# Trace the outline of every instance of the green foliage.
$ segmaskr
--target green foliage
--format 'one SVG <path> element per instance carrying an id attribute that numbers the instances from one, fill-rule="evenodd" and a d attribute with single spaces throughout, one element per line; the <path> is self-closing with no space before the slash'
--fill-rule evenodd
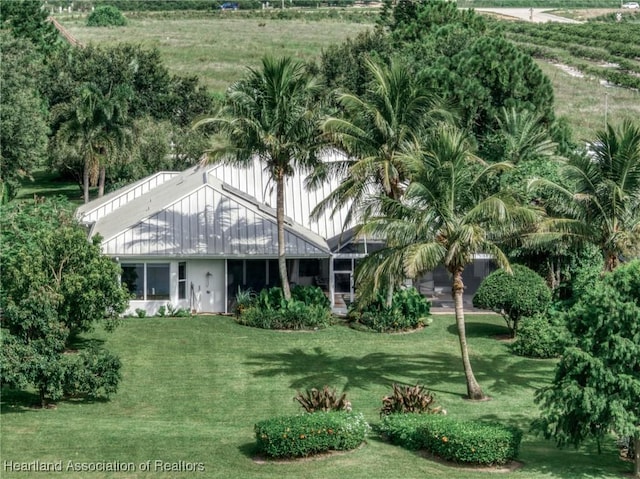
<path id="1" fill-rule="evenodd" d="M 537 358 L 552 358 L 560 356 L 568 344 L 567 332 L 564 322 L 559 315 L 552 315 L 541 313 L 530 317 L 525 317 L 521 319 L 517 337 L 515 341 L 511 346 L 511 350 L 517 355 L 526 357 Z"/>
<path id="2" fill-rule="evenodd" d="M 394 383 L 392 387 L 393 390 L 391 396 L 385 396 L 382 400 L 383 405 L 380 412 L 381 416 L 385 416 L 398 413 L 419 413 L 436 414 L 442 411 L 441 407 L 435 407 L 435 396 L 427 390 L 424 385 L 408 386 L 402 386 Z"/>
<path id="3" fill-rule="evenodd" d="M 391 307 L 386 306 L 386 299 L 380 292 L 374 300 L 366 304 L 356 302 L 349 310 L 348 315 L 349 319 L 359 323 L 374 331 L 381 332 L 412 330 L 428 324 L 430 311 L 430 302 L 414 287 L 394 290 Z"/>
<path id="4" fill-rule="evenodd" d="M 460 421 L 450 417 L 441 415 L 394 414 L 383 417 L 380 429 L 390 441 L 408 449 L 424 449 L 448 461 L 468 464 L 489 465 L 503 464 L 517 457 L 522 436 L 522 432 L 514 428 L 498 424 L 486 423 L 474 421 Z"/>
<path id="5" fill-rule="evenodd" d="M 312 388 L 303 393 L 299 392 L 294 398 L 302 407 L 308 413 L 312 413 L 320 411 L 328 412 L 329 411 L 351 411 L 351 403 L 346 398 L 346 392 L 338 396 L 335 388 L 331 389 L 326 385 L 321 389 Z"/>
<path id="6" fill-rule="evenodd" d="M 286 301 L 283 299 L 278 308 L 264 307 L 259 304 L 244 309 L 236 321 L 240 324 L 266 329 L 290 329 L 294 330 L 303 329 L 317 329 L 326 327 L 331 324 L 332 317 L 330 311 L 323 306 L 313 305 L 309 306 L 300 301 L 293 299 Z"/>
<path id="7" fill-rule="evenodd" d="M 0 23 L 3 28 L 8 28 L 14 37 L 29 40 L 39 53 L 47 54 L 61 48 L 64 43 L 54 26 L 52 22 L 48 21 L 48 13 L 41 0 L 13 0 L 2 2 L 2 8 L 0 8 Z M 3 65 L 3 76 L 8 72 L 7 65 Z"/>
<path id="8" fill-rule="evenodd" d="M 552 385 L 538 391 L 535 401 L 541 405 L 542 416 L 534 425 L 546 437 L 555 439 L 558 445 L 571 444 L 577 445 L 592 436 L 601 441 L 610 430 L 620 435 L 639 438 L 640 406 L 640 320 L 640 259 L 620 266 L 600 279 L 592 288 L 584 293 L 566 315 L 567 327 L 573 338 L 574 346 L 566 349 L 558 363 Z M 640 471 L 640 458 L 636 458 L 636 471 Z"/>
<path id="9" fill-rule="evenodd" d="M 103 6 L 97 6 L 93 12 L 87 17 L 87 26 L 94 27 L 126 26 L 127 22 L 126 19 L 122 14 L 120 10 L 114 6 L 110 5 L 105 5 Z"/>
<path id="10" fill-rule="evenodd" d="M 484 279 L 473 298 L 474 307 L 493 310 L 503 315 L 514 337 L 516 336 L 519 320 L 524 316 L 529 316 L 546 311 L 551 302 L 551 292 L 544 280 L 536 272 L 524 266 L 515 264 L 511 266 L 512 274 L 502 269 L 495 271 Z"/>
<path id="11" fill-rule="evenodd" d="M 326 309 L 330 309 L 330 301 L 321 288 L 316 286 L 308 286 L 296 285 L 291 290 L 292 298 L 296 300 L 301 301 L 308 306 L 315 305 L 325 307 Z"/>
<path id="12" fill-rule="evenodd" d="M 141 319 L 146 317 L 147 313 L 145 309 L 140 308 L 136 308 L 135 311 L 137 317 Z"/>
<path id="13" fill-rule="evenodd" d="M 48 111 L 38 89 L 38 84 L 42 74 L 42 56 L 34 51 L 33 44 L 25 39 L 14 39 L 3 31 L 0 37 L 0 49 L 2 57 L 2 75 L 0 75 L 0 155 L 0 204 L 15 197 L 18 191 L 21 180 L 31 177 L 32 170 L 45 159 L 48 140 Z"/>
<path id="14" fill-rule="evenodd" d="M 121 363 L 119 358 L 105 349 L 95 349 L 81 350 L 78 354 L 66 355 L 67 362 L 64 381 L 64 394 L 70 396 L 87 396 L 93 398 L 108 398 L 117 391 L 117 387 L 121 378 Z"/>
<path id="15" fill-rule="evenodd" d="M 303 457 L 330 451 L 341 451 L 353 449 L 363 443 L 370 428 L 362 414 L 356 414 L 345 412 L 318 412 L 311 414 L 279 417 L 259 422 L 255 426 L 256 439 L 259 451 L 274 458 Z"/>
<path id="16" fill-rule="evenodd" d="M 2 334 L 3 338 L 1 383 L 13 388 L 23 388 L 29 384 L 37 389 L 44 407 L 47 398 L 57 400 L 68 390 L 66 376 L 71 367 L 70 359 L 64 352 L 69 338 L 80 332 L 88 331 L 99 321 L 108 329 L 114 328 L 128 304 L 128 293 L 118 282 L 119 266 L 101 253 L 99 243 L 87 241 L 86 232 L 72 216 L 69 206 L 59 201 L 12 203 L 3 207 L 0 216 L 0 261 L 4 267 L 0 281 L 0 309 L 2 313 Z M 92 395 L 100 390 L 107 395 L 115 386 L 118 379 L 109 372 L 116 368 L 114 357 L 101 352 L 95 360 L 89 355 L 80 355 L 81 360 L 73 366 L 74 390 Z M 94 375 L 104 375 L 104 383 L 100 383 Z"/>

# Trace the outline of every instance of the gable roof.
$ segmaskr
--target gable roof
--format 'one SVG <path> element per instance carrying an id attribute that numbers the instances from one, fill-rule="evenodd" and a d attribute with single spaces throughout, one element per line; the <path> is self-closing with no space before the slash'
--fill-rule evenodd
<path id="1" fill-rule="evenodd" d="M 87 204 L 77 210 L 79 220 L 91 225 L 91 235 L 100 234 L 103 238 L 102 246 L 105 254 L 123 256 L 175 255 L 190 256 L 277 256 L 277 227 L 275 211 L 246 193 L 224 184 L 211 172 L 212 168 L 193 167 L 181 173 L 167 172 L 151 176 L 113 193 L 106 197 Z M 285 249 L 288 256 L 328 256 L 329 250 L 326 240 L 312 231 L 289 219 L 285 226 Z"/>

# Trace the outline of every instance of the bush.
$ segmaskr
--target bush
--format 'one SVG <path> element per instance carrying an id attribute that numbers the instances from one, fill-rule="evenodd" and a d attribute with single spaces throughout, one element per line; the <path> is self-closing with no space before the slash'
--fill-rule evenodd
<path id="1" fill-rule="evenodd" d="M 351 411 L 351 404 L 346 398 L 346 393 L 343 393 L 339 398 L 335 389 L 331 389 L 326 385 L 320 390 L 313 388 L 302 393 L 299 392 L 293 399 L 298 401 L 305 411 L 309 413 L 320 411 Z"/>
<path id="2" fill-rule="evenodd" d="M 350 320 L 361 324 L 374 331 L 381 332 L 412 330 L 427 324 L 430 311 L 430 302 L 416 289 L 412 287 L 394 291 L 391 308 L 386 306 L 386 298 L 380 293 L 373 301 L 365 305 L 356 303 L 349 311 L 348 315 Z"/>
<path id="3" fill-rule="evenodd" d="M 307 305 L 313 305 L 322 306 L 329 310 L 330 306 L 330 301 L 321 288 L 314 286 L 306 286 L 296 285 L 291 290 L 292 298 L 301 301 Z"/>
<path id="4" fill-rule="evenodd" d="M 517 457 L 522 434 L 519 430 L 498 424 L 484 423 L 472 421 L 460 421 L 447 416 L 440 415 L 394 414 L 383 418 L 381 429 L 391 442 L 410 449 L 424 449 L 448 461 L 468 464 L 487 465 L 503 464 Z"/>
<path id="5" fill-rule="evenodd" d="M 120 372 L 121 366 L 120 358 L 104 349 L 87 349 L 74 356 L 69 356 L 69 361 L 65 368 L 64 389 L 65 395 L 74 396 L 85 395 L 94 398 L 107 398 L 116 392 L 121 376 Z"/>
<path id="6" fill-rule="evenodd" d="M 275 458 L 302 457 L 330 451 L 340 451 L 354 449 L 364 442 L 366 435 L 370 429 L 362 414 L 356 414 L 345 412 L 317 412 L 312 414 L 278 417 L 259 422 L 255 426 L 255 430 L 257 445 L 260 452 Z"/>
<path id="7" fill-rule="evenodd" d="M 473 298 L 474 307 L 493 310 L 500 313 L 505 319 L 513 337 L 516 335 L 520 318 L 543 312 L 547 309 L 551 302 L 551 292 L 544 279 L 534 271 L 524 266 L 515 264 L 511 267 L 512 275 L 503 270 L 499 270 L 492 273 L 484 279 Z"/>
<path id="8" fill-rule="evenodd" d="M 383 405 L 381 409 L 381 416 L 397 413 L 427 413 L 432 414 L 441 412 L 442 407 L 434 407 L 435 400 L 435 396 L 424 388 L 426 386 L 418 385 L 413 387 L 409 386 L 402 386 L 393 383 L 393 391 L 391 396 L 386 396 L 382 399 Z"/>
<path id="9" fill-rule="evenodd" d="M 87 17 L 87 26 L 96 26 L 100 27 L 111 26 L 125 26 L 127 22 L 125 17 L 122 14 L 118 8 L 109 5 L 97 6 L 94 11 Z"/>
<path id="10" fill-rule="evenodd" d="M 535 358 L 549 358 L 558 357 L 565 348 L 568 342 L 567 333 L 563 320 L 557 316 L 548 317 L 543 314 L 539 314 L 529 318 L 522 318 L 518 336 L 516 340 L 511 346 L 513 352 L 520 356 Z"/>

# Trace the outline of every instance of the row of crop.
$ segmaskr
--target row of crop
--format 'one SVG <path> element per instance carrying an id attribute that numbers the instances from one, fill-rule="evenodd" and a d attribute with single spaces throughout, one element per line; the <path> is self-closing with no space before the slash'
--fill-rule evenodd
<path id="1" fill-rule="evenodd" d="M 604 67 L 604 71 L 613 71 L 622 76 L 629 74 L 636 74 L 640 73 L 640 62 L 632 60 L 612 54 L 600 48 L 584 46 L 577 44 L 568 44 L 558 41 L 536 37 L 532 38 L 525 35 L 520 35 L 511 39 L 520 44 L 550 47 L 555 53 L 553 56 L 559 61 L 576 63 L 575 58 L 584 59 L 592 61 L 607 62 L 610 66 Z M 542 56 L 535 53 L 538 51 L 544 52 L 543 58 L 550 58 L 549 50 L 527 48 L 527 51 L 535 56 Z M 567 52 L 563 55 L 561 52 Z"/>
<path id="2" fill-rule="evenodd" d="M 509 37 L 516 39 L 525 38 L 534 43 L 546 45 L 552 42 L 566 46 L 571 45 L 604 49 L 611 54 L 631 59 L 640 59 L 640 28 L 629 24 L 625 28 L 618 31 L 615 37 L 602 35 L 598 28 L 581 28 L 577 26 L 567 29 L 563 29 L 544 27 L 529 27 L 524 24 L 518 24 L 514 27 L 507 27 L 506 31 Z M 636 41 L 635 37 L 639 37 Z"/>

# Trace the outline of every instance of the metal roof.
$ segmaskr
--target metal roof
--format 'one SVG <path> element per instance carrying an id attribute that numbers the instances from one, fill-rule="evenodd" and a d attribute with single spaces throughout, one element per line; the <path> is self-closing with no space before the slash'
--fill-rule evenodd
<path id="1" fill-rule="evenodd" d="M 277 228 L 274 210 L 246 192 L 240 191 L 231 185 L 225 185 L 215 175 L 210 174 L 212 167 L 195 167 L 180 173 L 164 173 L 153 175 L 78 209 L 77 214 L 81 221 L 92 224 L 91 235 L 100 234 L 103 238 L 103 252 L 115 256 L 177 255 L 192 256 L 262 256 L 269 257 L 277 255 Z M 285 227 L 285 247 L 287 255 L 291 257 L 327 256 L 330 252 L 326 240 L 321 236 L 289 218 Z"/>

